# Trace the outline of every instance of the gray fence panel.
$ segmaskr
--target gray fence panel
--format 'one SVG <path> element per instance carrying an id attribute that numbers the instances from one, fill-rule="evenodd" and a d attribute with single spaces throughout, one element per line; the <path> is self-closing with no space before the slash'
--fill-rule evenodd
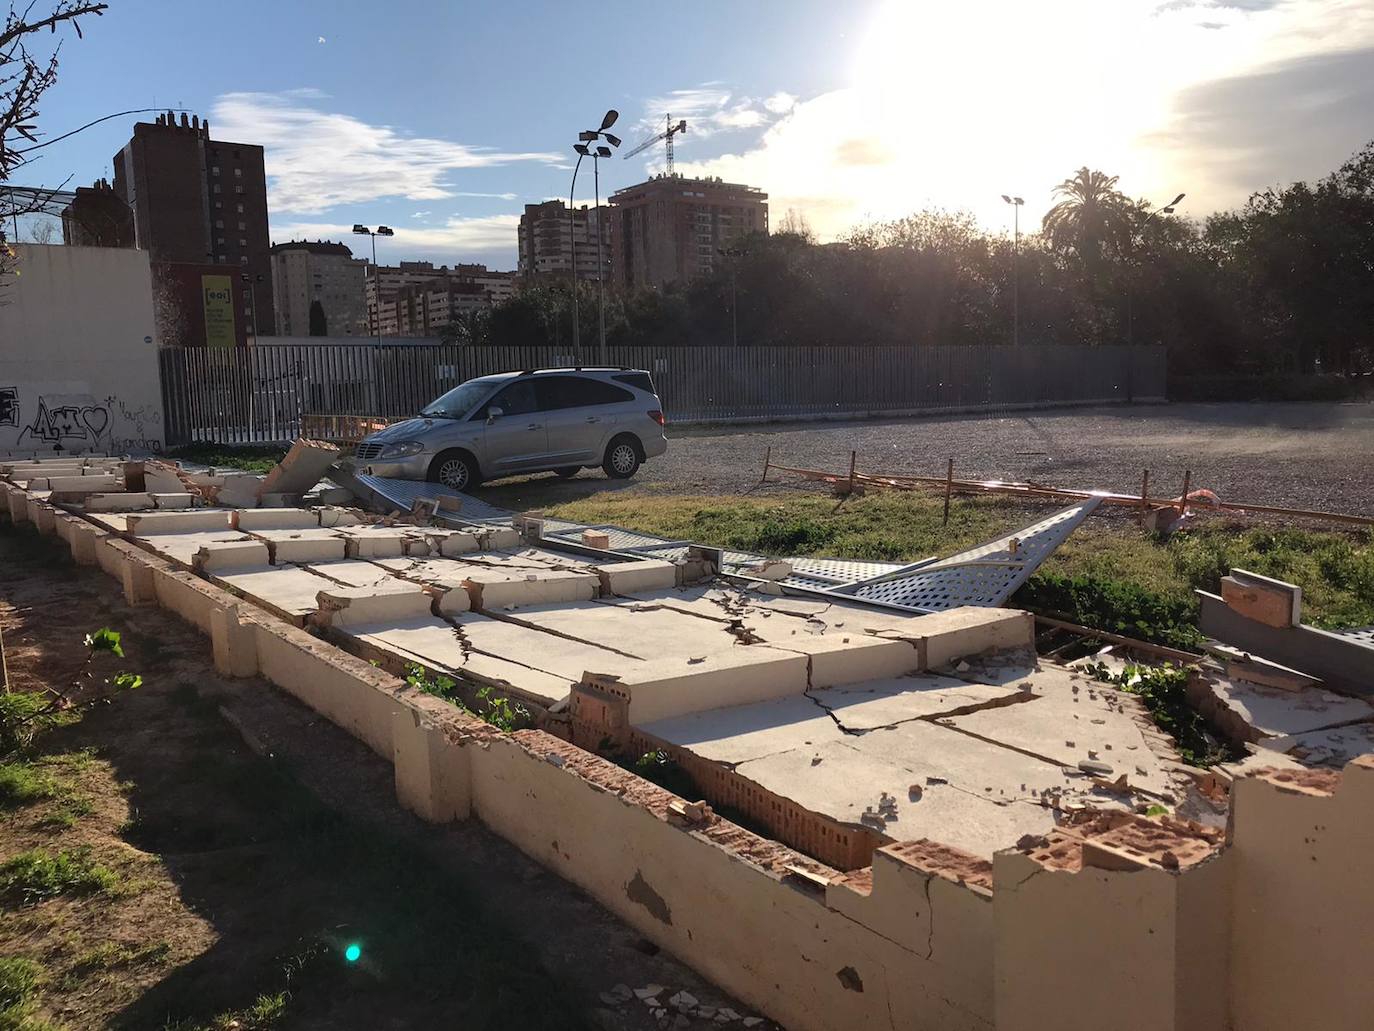
<path id="1" fill-rule="evenodd" d="M 922 347 L 853 346 L 776 348 L 728 347 L 664 348 L 621 346 L 607 349 L 611 364 L 651 371 L 668 418 L 676 424 L 969 410 L 1165 399 L 1166 351 L 1158 347 L 1025 346 L 991 345 Z M 401 418 L 412 415 L 443 392 L 477 375 L 565 364 L 568 355 L 553 347 L 475 347 L 427 342 L 295 342 L 277 338 L 242 349 L 166 348 L 159 353 L 168 444 L 210 441 L 237 443 L 290 440 L 299 435 L 304 414 L 345 414 Z"/>

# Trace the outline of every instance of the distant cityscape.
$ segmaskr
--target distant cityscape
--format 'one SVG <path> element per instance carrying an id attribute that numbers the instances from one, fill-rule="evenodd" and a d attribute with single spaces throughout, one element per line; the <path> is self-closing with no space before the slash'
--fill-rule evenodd
<path id="1" fill-rule="evenodd" d="M 62 212 L 63 241 L 73 245 L 140 248 L 151 260 L 159 341 L 164 346 L 240 346 L 259 336 L 357 338 L 447 336 L 466 318 L 506 302 L 528 287 L 602 280 L 609 291 L 656 290 L 708 274 L 741 238 L 769 231 L 768 195 L 757 187 L 667 174 L 616 191 L 600 206 L 569 207 L 562 199 L 526 205 L 518 223 L 518 268 L 506 272 L 478 264 L 435 265 L 424 259 L 376 266 L 340 240 L 271 241 L 264 149 L 258 145 L 212 139 L 208 119 L 169 112 L 135 125 L 131 139 L 113 158 L 113 179 L 78 188 Z"/>

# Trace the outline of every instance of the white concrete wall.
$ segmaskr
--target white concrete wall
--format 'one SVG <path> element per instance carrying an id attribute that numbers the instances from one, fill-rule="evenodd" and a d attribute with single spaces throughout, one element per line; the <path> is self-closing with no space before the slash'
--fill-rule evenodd
<path id="1" fill-rule="evenodd" d="M 121 453 L 161 448 L 164 428 L 148 253 L 130 249 L 61 246 L 17 245 L 18 274 L 0 279 L 0 453 L 55 450 Z"/>

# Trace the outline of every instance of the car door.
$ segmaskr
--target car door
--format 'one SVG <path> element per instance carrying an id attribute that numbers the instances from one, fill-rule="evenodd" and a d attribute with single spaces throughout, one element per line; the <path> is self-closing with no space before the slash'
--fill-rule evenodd
<path id="1" fill-rule="evenodd" d="M 599 464 L 603 459 L 605 447 L 614 431 L 617 420 L 617 405 L 633 397 L 628 391 L 603 381 L 576 375 L 560 375 L 541 378 L 540 387 L 545 396 L 545 416 L 549 446 L 549 466 L 555 467 Z"/>
<path id="2" fill-rule="evenodd" d="M 511 383 L 496 394 L 473 418 L 485 420 L 481 461 L 483 472 L 489 476 L 498 476 L 524 470 L 546 467 L 548 443 L 545 421 L 535 380 L 523 377 Z M 501 415 L 492 415 L 492 410 L 499 410 Z"/>

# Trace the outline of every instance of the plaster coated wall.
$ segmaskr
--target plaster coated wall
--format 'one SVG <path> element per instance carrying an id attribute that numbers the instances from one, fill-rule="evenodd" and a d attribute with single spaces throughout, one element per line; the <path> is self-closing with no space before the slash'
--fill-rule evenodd
<path id="1" fill-rule="evenodd" d="M 37 245 L 17 245 L 17 274 L 0 279 L 0 453 L 49 451 L 127 453 L 161 449 L 164 432 L 148 253 L 132 249 Z"/>

